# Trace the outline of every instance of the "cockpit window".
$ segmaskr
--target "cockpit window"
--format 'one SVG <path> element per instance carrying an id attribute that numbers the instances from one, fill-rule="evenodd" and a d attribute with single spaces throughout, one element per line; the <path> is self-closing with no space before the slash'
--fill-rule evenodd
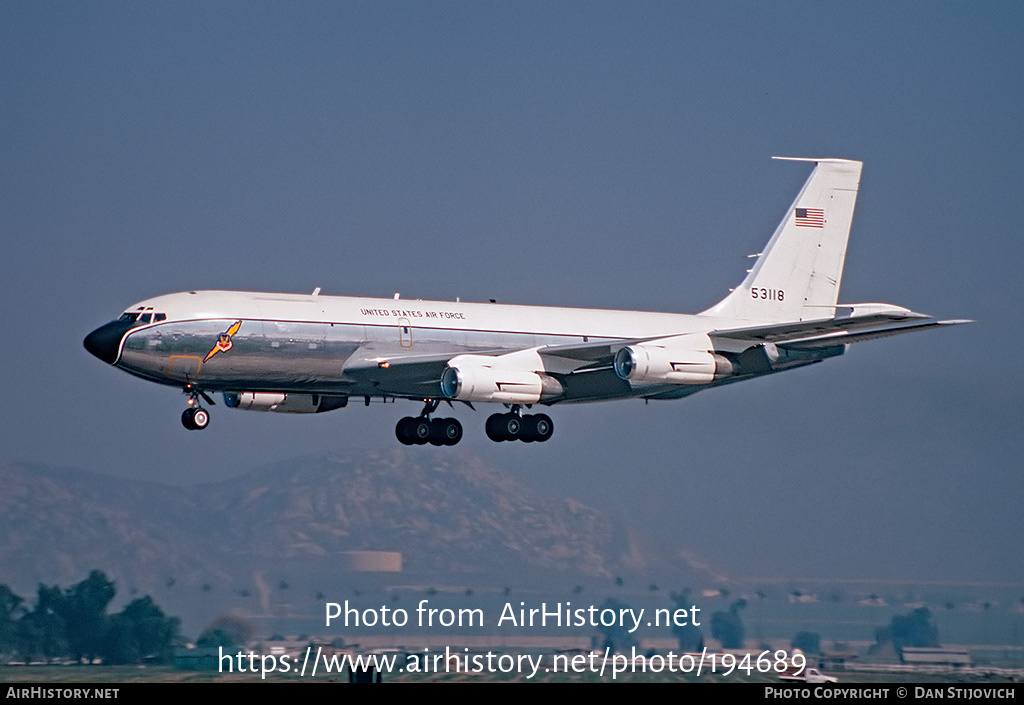
<path id="1" fill-rule="evenodd" d="M 167 317 L 165 313 L 156 313 L 150 308 L 148 309 L 132 312 L 125 312 L 118 320 L 124 322 L 130 322 L 134 323 L 147 324 L 151 322 L 160 322 L 166 320 Z"/>

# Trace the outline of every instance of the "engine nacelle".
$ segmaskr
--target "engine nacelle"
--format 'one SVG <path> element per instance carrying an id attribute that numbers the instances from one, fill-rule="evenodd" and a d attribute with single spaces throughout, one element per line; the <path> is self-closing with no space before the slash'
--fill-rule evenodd
<path id="1" fill-rule="evenodd" d="M 255 411 L 285 413 L 319 413 L 345 407 L 348 401 L 347 397 L 330 395 L 254 392 L 224 392 L 223 396 L 226 407 Z"/>
<path id="2" fill-rule="evenodd" d="M 716 380 L 732 375 L 734 371 L 732 363 L 722 355 L 715 353 L 709 337 L 701 334 L 679 336 L 628 346 L 618 351 L 614 359 L 614 370 L 620 378 L 631 382 L 696 385 L 708 384 Z"/>
<path id="3" fill-rule="evenodd" d="M 493 402 L 513 404 L 530 404 L 562 395 L 565 390 L 558 380 L 544 373 L 517 366 L 510 360 L 503 359 L 503 356 L 461 355 L 452 359 L 442 374 L 440 381 L 441 392 L 448 399 L 473 402 Z"/>

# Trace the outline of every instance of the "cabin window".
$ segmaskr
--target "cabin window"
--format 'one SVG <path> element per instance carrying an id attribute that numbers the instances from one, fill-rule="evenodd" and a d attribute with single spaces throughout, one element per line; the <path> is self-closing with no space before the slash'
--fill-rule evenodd
<path id="1" fill-rule="evenodd" d="M 138 313 L 126 312 L 120 317 L 119 321 L 133 322 L 137 319 L 139 315 Z"/>
<path id="2" fill-rule="evenodd" d="M 152 313 L 143 313 L 139 318 L 139 322 L 144 323 L 150 323 L 152 318 Z"/>
<path id="3" fill-rule="evenodd" d="M 166 320 L 166 314 L 162 313 L 155 313 L 153 319 L 154 322 L 158 322 Z"/>

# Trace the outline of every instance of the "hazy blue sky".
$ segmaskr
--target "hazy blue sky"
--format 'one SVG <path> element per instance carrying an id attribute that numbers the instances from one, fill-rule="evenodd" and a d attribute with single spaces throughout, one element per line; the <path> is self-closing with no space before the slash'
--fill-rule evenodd
<path id="1" fill-rule="evenodd" d="M 484 412 L 459 411 L 468 433 L 457 452 L 472 452 L 558 498 L 570 496 L 641 525 L 652 535 L 701 555 L 729 575 L 1024 581 L 1022 334 L 1021 234 L 1024 183 L 1024 5 L 1018 2 L 784 3 L 507 3 L 13 2 L 0 2 L 0 191 L 3 401 L 0 462 L 34 461 L 178 483 L 223 477 L 308 452 L 392 446 L 394 421 L 418 410 L 412 403 L 351 408 L 315 417 L 248 414 L 216 406 L 209 431 L 189 434 L 179 424 L 183 395 L 110 369 L 83 351 L 81 338 L 137 300 L 171 291 L 218 288 L 433 298 L 694 312 L 713 304 L 742 278 L 808 174 L 807 164 L 771 162 L 770 155 L 856 158 L 866 162 L 840 300 L 890 302 L 940 316 L 978 319 L 974 325 L 857 345 L 844 359 L 675 401 L 554 407 L 556 435 L 548 444 L 492 444 L 483 435 Z"/>

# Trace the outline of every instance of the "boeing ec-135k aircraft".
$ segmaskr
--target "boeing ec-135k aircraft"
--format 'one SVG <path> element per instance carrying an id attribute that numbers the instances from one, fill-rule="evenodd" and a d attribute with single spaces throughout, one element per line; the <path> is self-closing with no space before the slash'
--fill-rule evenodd
<path id="1" fill-rule="evenodd" d="M 547 413 L 527 413 L 533 406 L 632 398 L 677 399 L 704 389 L 812 364 L 844 353 L 850 343 L 967 321 L 937 319 L 886 303 L 838 304 L 838 293 L 862 166 L 861 162 L 838 159 L 794 159 L 815 163 L 815 168 L 745 279 L 720 302 L 697 315 L 454 302 L 319 296 L 225 291 L 193 291 L 160 296 L 140 302 L 85 337 L 85 348 L 100 359 L 140 378 L 184 389 L 189 401 L 181 419 L 186 429 L 206 429 L 211 417 L 201 403 L 215 404 L 208 392 L 221 392 L 228 408 L 312 414 L 345 407 L 350 399 L 416 400 L 424 404 L 419 416 L 401 418 L 395 433 L 404 444 L 455 445 L 464 433 L 458 420 L 434 415 L 441 401 L 504 403 L 508 410 L 489 416 L 484 429 L 492 441 L 547 441 L 554 429 Z"/>

